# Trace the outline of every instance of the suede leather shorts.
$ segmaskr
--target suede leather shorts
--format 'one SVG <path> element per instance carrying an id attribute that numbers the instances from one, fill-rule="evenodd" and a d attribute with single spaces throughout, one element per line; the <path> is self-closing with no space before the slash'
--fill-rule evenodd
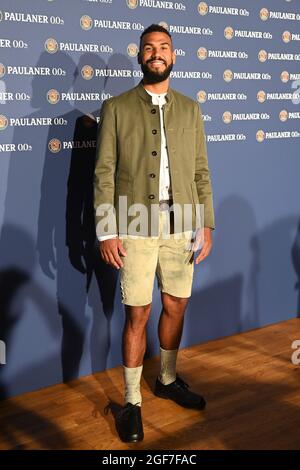
<path id="1" fill-rule="evenodd" d="M 152 300 L 155 277 L 157 277 L 158 287 L 161 291 L 180 298 L 186 298 L 191 296 L 194 268 L 194 255 L 189 249 L 192 235 L 191 231 L 178 234 L 169 234 L 167 239 L 164 235 L 166 228 L 168 211 L 164 210 L 159 211 L 159 233 L 158 237 L 123 236 L 119 235 L 127 254 L 126 256 L 121 255 L 123 266 L 120 270 L 120 282 L 122 303 L 127 305 L 136 306 L 148 305 Z"/>

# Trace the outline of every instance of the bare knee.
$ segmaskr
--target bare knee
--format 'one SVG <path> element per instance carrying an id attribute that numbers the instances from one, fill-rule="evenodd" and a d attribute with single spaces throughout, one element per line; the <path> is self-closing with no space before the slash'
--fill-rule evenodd
<path id="1" fill-rule="evenodd" d="M 162 293 L 162 301 L 164 309 L 167 314 L 183 314 L 187 306 L 189 299 L 190 298 L 186 298 L 176 297 L 170 294 L 166 293 Z"/>
<path id="2" fill-rule="evenodd" d="M 150 315 L 151 307 L 151 303 L 144 306 L 131 306 L 127 305 L 125 306 L 126 318 L 126 322 L 127 326 L 136 331 L 143 330 L 146 326 Z"/>

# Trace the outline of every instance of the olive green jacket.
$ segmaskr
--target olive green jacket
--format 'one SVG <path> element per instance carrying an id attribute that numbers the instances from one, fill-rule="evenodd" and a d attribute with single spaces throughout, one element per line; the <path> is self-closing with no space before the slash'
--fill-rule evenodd
<path id="1" fill-rule="evenodd" d="M 126 211 L 119 211 L 119 196 L 127 196 L 127 205 L 138 203 L 144 204 L 148 210 L 148 228 L 141 235 L 157 235 L 157 225 L 150 211 L 152 205 L 158 205 L 161 143 L 160 116 L 158 105 L 152 105 L 152 98 L 145 89 L 141 80 L 137 86 L 117 96 L 107 99 L 103 104 L 98 129 L 96 159 L 94 178 L 94 202 L 96 226 L 102 219 L 102 224 L 107 213 L 96 211 L 100 204 L 108 204 L 115 208 L 114 219 L 114 226 L 97 228 L 97 236 L 124 232 L 120 227 L 128 226 L 135 217 Z M 166 97 L 166 103 L 163 108 L 165 130 L 168 152 L 171 185 L 174 205 L 178 205 L 183 208 L 184 203 L 192 205 L 193 230 L 195 228 L 196 204 L 204 204 L 204 226 L 215 229 L 212 189 L 208 163 L 204 127 L 201 110 L 197 102 L 169 87 Z"/>

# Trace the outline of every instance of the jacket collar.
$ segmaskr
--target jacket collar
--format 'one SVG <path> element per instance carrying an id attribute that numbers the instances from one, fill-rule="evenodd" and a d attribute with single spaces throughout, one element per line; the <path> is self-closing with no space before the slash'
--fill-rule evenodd
<path id="1" fill-rule="evenodd" d="M 142 78 L 136 87 L 136 89 L 140 97 L 144 100 L 150 104 L 152 104 L 152 96 L 149 94 L 148 94 L 143 85 L 143 80 Z M 173 98 L 173 91 L 169 85 L 169 87 L 167 91 L 167 93 L 165 96 L 165 97 L 167 104 L 171 103 Z"/>

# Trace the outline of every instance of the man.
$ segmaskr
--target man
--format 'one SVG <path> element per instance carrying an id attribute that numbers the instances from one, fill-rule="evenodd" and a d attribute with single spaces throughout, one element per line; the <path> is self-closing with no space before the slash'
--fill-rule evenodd
<path id="1" fill-rule="evenodd" d="M 136 87 L 104 102 L 99 127 L 94 185 L 94 198 L 96 214 L 97 234 L 100 241 L 100 252 L 104 261 L 120 270 L 122 301 L 125 305 L 126 320 L 123 335 L 123 364 L 125 387 L 125 404 L 117 421 L 120 438 L 126 442 L 135 442 L 143 439 L 140 382 L 146 345 L 146 327 L 151 308 L 153 284 L 156 273 L 161 291 L 162 307 L 158 329 L 160 343 L 161 369 L 155 385 L 154 395 L 172 400 L 184 407 L 202 409 L 206 406 L 204 398 L 188 389 L 188 385 L 176 374 L 176 358 L 182 334 L 184 315 L 192 287 L 194 253 L 186 251 L 195 233 L 197 215 L 196 206 L 203 205 L 204 211 L 203 246 L 196 260 L 196 265 L 207 257 L 212 247 L 212 231 L 215 227 L 212 193 L 201 110 L 195 101 L 170 88 L 169 76 L 176 60 L 171 37 L 168 31 L 159 25 L 152 24 L 141 34 L 138 61 L 143 72 L 143 78 Z M 189 206 L 193 209 L 189 221 L 192 225 L 185 231 L 186 225 L 181 225 L 184 217 L 183 206 Z M 133 218 L 137 205 L 143 213 L 143 207 L 147 209 L 145 217 L 140 221 L 138 230 Z M 120 210 L 122 197 L 126 197 L 129 209 L 128 213 Z M 158 208 L 157 212 L 152 212 L 153 207 Z"/>

